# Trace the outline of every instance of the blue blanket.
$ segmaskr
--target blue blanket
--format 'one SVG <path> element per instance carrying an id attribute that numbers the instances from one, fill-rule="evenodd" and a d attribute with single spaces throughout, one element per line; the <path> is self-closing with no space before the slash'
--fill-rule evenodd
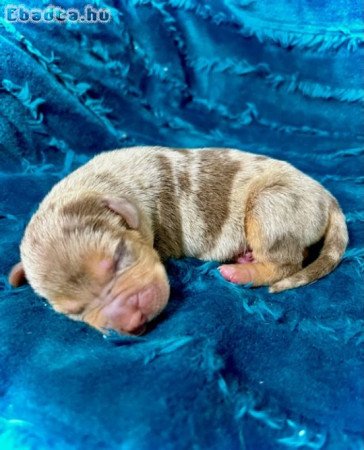
<path id="1" fill-rule="evenodd" d="M 364 89 L 362 72 L 364 41 L 360 1 L 217 0 L 94 0 L 95 8 L 108 8 L 113 19 L 108 23 L 17 23 L 6 21 L 3 2 L 0 11 L 0 337 L 0 449 L 124 449 L 128 450 L 175 449 L 358 449 L 363 447 L 363 255 L 363 115 Z M 271 296 L 265 288 L 236 287 L 220 278 L 215 262 L 205 263 L 194 259 L 172 260 L 167 266 L 173 293 L 167 308 L 144 337 L 104 336 L 87 326 L 56 313 L 27 286 L 11 290 L 5 274 L 19 258 L 18 245 L 28 219 L 52 184 L 101 150 L 144 144 L 193 147 L 202 146 L 234 147 L 286 160 L 323 183 L 338 199 L 346 213 L 351 243 L 338 270 L 313 285 Z M 84 8 L 81 0 L 57 2 L 65 7 Z M 48 2 L 25 0 L 25 6 L 41 6 Z"/>

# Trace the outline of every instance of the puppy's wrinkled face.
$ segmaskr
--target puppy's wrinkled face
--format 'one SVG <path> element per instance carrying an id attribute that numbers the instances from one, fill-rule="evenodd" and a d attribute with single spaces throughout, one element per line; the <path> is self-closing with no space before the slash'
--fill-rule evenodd
<path id="1" fill-rule="evenodd" d="M 67 274 L 67 283 L 65 289 L 53 293 L 50 302 L 57 311 L 70 315 L 71 318 L 84 321 L 101 330 L 111 329 L 122 332 L 140 334 L 144 331 L 146 323 L 151 320 L 160 313 L 167 303 L 169 295 L 169 287 L 165 270 L 154 250 L 143 243 L 134 231 L 126 231 L 118 242 L 110 243 L 109 250 L 91 250 L 80 257 L 79 270 L 71 275 Z"/>
<path id="2" fill-rule="evenodd" d="M 167 304 L 169 296 L 169 284 L 165 270 L 157 253 L 138 230 L 138 220 L 132 208 L 123 215 L 123 221 L 129 223 L 129 227 L 121 227 L 113 207 L 106 211 L 104 205 L 98 205 L 99 214 L 85 222 L 83 217 L 77 217 L 75 222 L 61 219 L 62 227 L 54 222 L 52 232 L 47 222 L 48 235 L 40 232 L 43 228 L 41 222 L 45 218 L 38 218 L 38 223 L 32 224 L 31 229 L 25 236 L 21 247 L 22 259 L 28 280 L 37 293 L 46 298 L 54 309 L 69 316 L 73 319 L 84 321 L 102 331 L 110 329 L 125 333 L 140 334 L 144 331 L 146 324 L 159 314 Z"/>

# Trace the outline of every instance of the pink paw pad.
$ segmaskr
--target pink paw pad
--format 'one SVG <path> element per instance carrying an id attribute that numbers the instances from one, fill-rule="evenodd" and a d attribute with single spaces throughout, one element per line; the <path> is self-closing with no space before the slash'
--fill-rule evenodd
<path id="1" fill-rule="evenodd" d="M 223 265 L 218 268 L 222 276 L 228 281 L 238 284 L 247 284 L 253 282 L 254 277 L 255 273 L 251 268 L 243 265 L 234 264 Z"/>

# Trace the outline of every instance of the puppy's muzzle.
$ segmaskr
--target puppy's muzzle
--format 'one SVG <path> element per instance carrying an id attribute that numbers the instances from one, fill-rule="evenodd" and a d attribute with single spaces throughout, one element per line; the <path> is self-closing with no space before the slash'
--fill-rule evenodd
<path id="1" fill-rule="evenodd" d="M 145 331 L 147 322 L 151 321 L 155 317 L 162 311 L 168 302 L 169 294 L 169 286 L 167 282 L 155 282 L 144 287 L 139 291 L 128 296 L 123 295 L 122 293 L 118 295 L 102 309 L 102 314 L 106 323 L 105 328 L 132 334 L 141 334 Z"/>

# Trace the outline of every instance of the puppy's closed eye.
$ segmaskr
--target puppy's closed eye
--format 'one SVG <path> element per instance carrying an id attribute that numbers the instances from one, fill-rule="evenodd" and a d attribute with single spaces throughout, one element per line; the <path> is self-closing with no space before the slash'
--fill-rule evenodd
<path id="1" fill-rule="evenodd" d="M 126 252 L 126 247 L 125 242 L 121 241 L 117 246 L 117 247 L 114 254 L 114 258 L 116 269 L 120 269 L 122 265 L 124 256 L 125 256 Z"/>
<path id="2" fill-rule="evenodd" d="M 134 264 L 135 264 L 137 260 L 134 253 L 133 252 L 125 241 L 120 241 L 115 250 L 113 260 L 114 258 L 115 264 L 115 272 L 120 271 L 124 269 L 129 268 Z"/>

